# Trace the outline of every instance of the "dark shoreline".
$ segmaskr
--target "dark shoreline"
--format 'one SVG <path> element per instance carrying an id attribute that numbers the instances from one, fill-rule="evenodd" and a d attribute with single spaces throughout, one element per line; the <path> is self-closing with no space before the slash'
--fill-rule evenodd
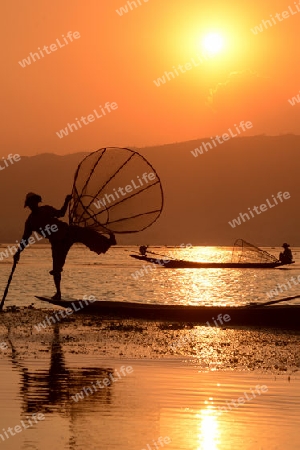
<path id="1" fill-rule="evenodd" d="M 201 326 L 190 324 L 126 319 L 122 320 L 115 318 L 76 314 L 38 331 L 37 327 L 47 316 L 57 313 L 57 309 L 38 310 L 28 306 L 28 308 L 10 308 L 0 313 L 0 341 L 8 344 L 7 350 L 0 352 L 0 358 L 6 357 L 14 352 L 22 359 L 32 358 L 43 359 L 49 352 L 53 343 L 54 335 L 59 336 L 59 341 L 65 354 L 85 354 L 111 358 L 157 359 L 176 358 L 198 362 L 203 370 L 228 370 L 268 372 L 274 374 L 286 373 L 291 374 L 300 370 L 300 332 L 282 330 L 258 328 L 250 330 L 244 327 L 224 328 Z"/>

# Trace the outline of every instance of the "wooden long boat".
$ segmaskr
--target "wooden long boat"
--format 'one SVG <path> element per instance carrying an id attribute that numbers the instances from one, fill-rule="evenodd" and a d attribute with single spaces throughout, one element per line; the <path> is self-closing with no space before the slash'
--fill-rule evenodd
<path id="1" fill-rule="evenodd" d="M 109 301 L 101 301 L 97 300 L 92 303 L 88 300 L 56 300 L 46 297 L 36 297 L 39 299 L 58 306 L 71 309 L 77 313 L 105 316 L 109 316 L 115 318 L 130 318 L 148 320 L 177 322 L 184 323 L 188 322 L 208 325 L 215 326 L 214 319 L 219 326 L 231 327 L 235 326 L 258 327 L 271 327 L 283 329 L 287 329 L 300 330 L 300 305 L 290 306 L 291 305 L 269 306 L 238 306 L 240 307 L 216 306 L 211 307 L 201 306 L 171 305 L 145 304 L 131 302 Z"/>
<path id="2" fill-rule="evenodd" d="M 208 268 L 210 269 L 215 268 L 219 269 L 222 268 L 251 269 L 257 269 L 255 268 L 263 269 L 274 268 L 279 267 L 284 265 L 280 261 L 268 262 L 246 262 L 237 263 L 228 262 L 224 263 L 220 262 L 197 262 L 181 260 L 172 259 L 172 260 L 152 258 L 145 256 L 140 255 L 130 254 L 131 257 L 144 262 L 156 264 L 162 267 L 172 269 L 188 269 L 186 268 L 195 269 Z"/>

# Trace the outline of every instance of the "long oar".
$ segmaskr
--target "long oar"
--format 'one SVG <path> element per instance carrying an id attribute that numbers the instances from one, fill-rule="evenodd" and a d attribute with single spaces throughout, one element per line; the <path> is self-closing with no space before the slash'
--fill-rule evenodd
<path id="1" fill-rule="evenodd" d="M 153 252 L 149 250 L 147 250 L 146 253 L 148 253 L 159 256 L 169 259 L 171 259 L 177 261 L 183 261 L 183 259 L 181 259 L 175 258 L 169 255 L 165 255 L 160 253 Z M 175 247 L 176 249 L 179 247 Z"/>
<path id="2" fill-rule="evenodd" d="M 157 253 L 147 250 L 146 253 L 148 253 L 159 256 L 169 259 L 175 260 L 179 260 L 178 259 L 173 257 L 169 255 L 166 255 Z"/>
<path id="3" fill-rule="evenodd" d="M 160 254 L 147 250 L 146 254 L 147 253 L 148 253 L 163 257 L 169 259 L 171 259 L 177 261 L 179 260 L 176 258 L 171 257 L 173 256 L 168 255 Z M 128 250 L 126 249 L 124 250 L 132 253 L 135 253 L 141 256 L 143 256 L 139 253 L 141 252 L 132 251 L 134 250 Z M 145 255 L 146 257 L 148 256 L 146 255 Z M 182 262 L 182 259 L 181 260 Z"/>
<path id="4" fill-rule="evenodd" d="M 13 274 L 16 268 L 18 262 L 14 261 L 13 265 L 8 281 L 6 288 L 4 292 L 2 300 L 0 306 L 0 310 L 1 312 L 9 289 L 10 284 L 12 280 Z"/>
<path id="5" fill-rule="evenodd" d="M 296 296 L 287 297 L 282 299 L 270 301 L 260 304 L 256 304 L 250 306 L 254 307 L 258 307 L 270 305 L 275 304 L 281 302 L 283 302 L 295 299 L 300 297 L 300 295 L 296 295 Z"/>

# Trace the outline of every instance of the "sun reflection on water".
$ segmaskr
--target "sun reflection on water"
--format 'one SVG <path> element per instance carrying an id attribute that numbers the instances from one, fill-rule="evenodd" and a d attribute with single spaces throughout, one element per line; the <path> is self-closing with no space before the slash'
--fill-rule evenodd
<path id="1" fill-rule="evenodd" d="M 199 421 L 199 435 L 198 433 L 199 445 L 196 450 L 220 450 L 219 444 L 220 442 L 220 436 L 221 436 L 218 419 L 218 413 L 211 405 L 206 408 L 201 410 L 196 416 Z"/>

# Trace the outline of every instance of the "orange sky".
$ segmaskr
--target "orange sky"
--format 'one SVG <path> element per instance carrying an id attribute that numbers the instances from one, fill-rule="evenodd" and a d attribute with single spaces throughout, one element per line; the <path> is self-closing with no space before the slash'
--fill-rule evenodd
<path id="1" fill-rule="evenodd" d="M 2 49 L 1 94 L 1 123 L 2 137 L 1 156 L 6 157 L 10 152 L 26 155 L 48 152 L 60 154 L 96 149 L 105 146 L 142 146 L 184 141 L 223 133 L 241 120 L 253 122 L 253 128 L 244 134 L 265 134 L 299 133 L 300 105 L 291 106 L 287 100 L 299 93 L 300 88 L 298 39 L 300 23 L 300 14 L 292 0 L 255 2 L 180 0 L 139 0 L 141 5 L 120 17 L 115 10 L 126 4 L 126 0 L 90 1 L 69 0 L 48 2 L 35 0 L 28 2 L 12 0 L 2 5 L 1 41 Z M 212 58 L 158 87 L 152 82 L 174 66 L 186 64 L 201 53 L 200 39 L 211 30 L 219 33 L 225 37 L 225 48 Z M 100 113 L 100 106 L 107 102 L 116 102 L 119 108 L 60 139 L 56 133 L 78 118 L 92 114 L 95 109 Z M 63 39 L 69 31 L 81 33 L 79 38 L 23 68 L 18 62 L 28 57 L 30 53 Z M 289 5 L 296 13 L 254 36 L 250 29 L 276 14 L 288 10 Z"/>

